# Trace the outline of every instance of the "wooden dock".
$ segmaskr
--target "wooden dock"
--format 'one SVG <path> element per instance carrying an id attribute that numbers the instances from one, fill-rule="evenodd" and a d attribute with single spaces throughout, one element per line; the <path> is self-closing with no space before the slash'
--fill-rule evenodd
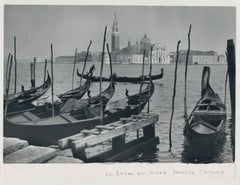
<path id="1" fill-rule="evenodd" d="M 123 118 L 119 121 L 110 124 L 104 125 L 99 125 L 94 128 L 90 130 L 82 130 L 79 134 L 59 140 L 59 147 L 62 149 L 71 148 L 74 157 L 78 158 L 86 162 L 96 162 L 119 161 L 125 161 L 139 153 L 145 153 L 154 152 L 158 143 L 159 145 L 159 138 L 155 136 L 155 124 L 158 120 L 158 115 L 152 114 L 142 114 L 137 116 L 133 116 L 130 118 Z M 136 137 L 127 142 L 127 133 L 136 131 Z M 142 129 L 142 135 L 140 138 L 139 133 Z"/>
<path id="2" fill-rule="evenodd" d="M 14 138 L 4 138 L 4 155 L 3 159 L 4 163 L 72 163 L 95 162 L 120 161 L 124 161 L 141 153 L 155 152 L 156 148 L 156 145 L 159 144 L 159 138 L 155 136 L 155 124 L 158 120 L 158 115 L 142 113 L 142 114 L 133 116 L 129 118 L 123 118 L 119 121 L 105 125 L 99 125 L 90 130 L 83 130 L 78 134 L 59 140 L 59 145 L 55 146 L 43 147 L 30 145 L 27 141 Z"/>

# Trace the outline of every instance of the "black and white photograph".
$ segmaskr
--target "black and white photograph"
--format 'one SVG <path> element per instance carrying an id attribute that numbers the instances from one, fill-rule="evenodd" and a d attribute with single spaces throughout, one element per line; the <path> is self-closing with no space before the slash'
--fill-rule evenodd
<path id="1" fill-rule="evenodd" d="M 63 164 L 92 165 L 105 164 L 147 164 L 152 165 L 173 164 L 203 165 L 214 164 L 234 164 L 236 159 L 235 143 L 236 133 L 235 127 L 236 119 L 236 70 L 237 6 L 216 6 L 132 5 L 40 4 L 10 4 L 3 4 L 3 72 L 2 101 L 3 165 L 12 164 L 42 164 L 46 165 Z M 128 175 L 132 172 L 113 172 L 106 173 L 106 176 Z M 155 171 L 141 173 L 164 173 Z M 188 172 L 175 171 L 176 174 Z"/>

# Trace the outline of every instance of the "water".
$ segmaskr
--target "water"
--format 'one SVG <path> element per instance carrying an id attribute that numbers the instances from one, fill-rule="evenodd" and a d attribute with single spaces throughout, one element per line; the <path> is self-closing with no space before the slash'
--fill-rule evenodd
<path id="1" fill-rule="evenodd" d="M 178 74 L 175 103 L 175 112 L 173 120 L 172 135 L 172 153 L 168 153 L 169 145 L 169 126 L 171 111 L 171 106 L 173 90 L 174 74 L 174 65 L 154 65 L 152 73 L 155 74 L 160 73 L 162 66 L 164 69 L 164 75 L 163 79 L 154 81 L 155 87 L 155 91 L 151 99 L 150 106 L 150 111 L 159 115 L 159 121 L 156 125 L 156 134 L 160 139 L 160 143 L 157 147 L 156 154 L 152 156 L 149 160 L 169 163 L 174 162 L 194 162 L 205 163 L 209 162 L 222 163 L 232 162 L 232 153 L 230 135 L 230 122 L 228 121 L 226 129 L 226 140 L 219 154 L 211 158 L 198 160 L 194 159 L 190 160 L 187 156 L 187 149 L 184 143 L 183 129 L 184 127 L 184 73 L 185 65 L 178 65 Z M 200 97 L 200 92 L 201 78 L 203 67 L 202 65 L 190 65 L 188 68 L 188 89 L 187 94 L 188 114 L 190 113 L 196 104 Z M 54 64 L 54 88 L 55 94 L 65 92 L 71 88 L 73 64 Z M 211 71 L 210 83 L 212 87 L 224 101 L 225 81 L 227 66 L 225 65 L 210 65 Z M 113 71 L 119 75 L 132 76 L 139 76 L 141 73 L 141 65 L 113 65 Z M 27 90 L 30 85 L 30 77 L 29 64 L 25 63 L 18 64 L 18 91 L 20 91 L 21 84 L 23 84 Z M 117 83 L 116 88 L 116 92 L 111 101 L 124 97 L 126 87 L 129 91 L 129 95 L 133 94 L 139 91 L 139 84 L 121 83 Z M 37 63 L 36 70 L 36 86 L 40 85 L 43 81 L 43 73 L 44 63 Z M 91 88 L 91 96 L 99 94 L 99 83 L 92 83 Z M 231 110 L 229 92 L 227 88 L 227 100 L 226 100 L 228 120 L 229 120 L 231 115 L 230 112 Z M 105 64 L 104 69 L 103 76 L 109 76 L 109 65 Z M 95 64 L 96 68 L 95 75 L 99 75 L 100 64 Z M 145 74 L 148 74 L 149 66 L 146 65 L 145 70 Z M 76 74 L 75 76 L 75 87 L 79 79 Z M 76 68 L 82 69 L 82 64 L 77 64 Z M 108 83 L 103 83 L 103 89 L 107 87 Z M 86 69 L 89 69 L 90 63 L 86 65 Z M 12 77 L 11 89 L 13 86 L 13 76 Z M 48 69 L 50 73 L 50 63 Z M 47 92 L 50 96 L 50 91 Z"/>

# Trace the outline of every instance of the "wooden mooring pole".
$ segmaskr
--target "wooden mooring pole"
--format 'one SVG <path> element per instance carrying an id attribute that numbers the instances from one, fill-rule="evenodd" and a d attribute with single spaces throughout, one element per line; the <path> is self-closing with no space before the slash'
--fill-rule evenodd
<path id="1" fill-rule="evenodd" d="M 45 59 L 44 72 L 44 81 L 43 81 L 44 83 L 46 79 L 46 75 L 47 63 L 47 59 Z"/>
<path id="2" fill-rule="evenodd" d="M 8 78 L 9 65 L 10 61 L 11 53 L 8 54 L 7 63 L 5 77 L 6 78 L 5 83 L 5 93 L 7 96 L 7 92 Z"/>
<path id="3" fill-rule="evenodd" d="M 77 57 L 77 48 L 75 49 L 74 62 L 73 66 L 72 79 L 72 92 L 73 90 L 74 84 L 74 80 L 75 68 Z M 80 83 L 81 83 L 81 82 L 80 81 Z M 81 85 L 80 84 L 80 86 L 81 86 Z"/>
<path id="4" fill-rule="evenodd" d="M 170 120 L 169 135 L 169 150 L 171 153 L 172 144 L 171 135 L 172 127 L 172 123 L 174 112 L 174 105 L 176 90 L 177 75 L 178 63 L 178 58 L 179 50 L 179 46 L 181 42 L 182 41 L 178 41 L 177 46 L 177 52 L 175 64 L 175 68 L 174 83 L 173 93 L 172 102 L 172 111 Z"/>
<path id="5" fill-rule="evenodd" d="M 188 122 L 188 118 L 187 107 L 187 77 L 188 65 L 188 61 L 190 50 L 190 41 L 191 27 L 191 23 L 189 27 L 188 38 L 188 47 L 186 59 L 185 66 L 185 87 L 184 94 L 185 92 L 184 99 L 184 114 L 185 122 Z"/>
<path id="6" fill-rule="evenodd" d="M 52 117 L 56 116 L 55 115 L 54 110 L 54 89 L 53 85 L 54 81 L 53 74 L 53 47 L 51 43 L 51 77 L 52 81 L 51 85 L 51 89 L 52 103 Z"/>
<path id="7" fill-rule="evenodd" d="M 14 94 L 16 94 L 17 84 L 17 66 L 16 51 L 16 36 L 14 36 L 14 55 L 15 69 L 15 73 L 14 77 L 15 75 L 14 86 Z"/>
<path id="8" fill-rule="evenodd" d="M 8 98 L 9 94 L 10 85 L 11 77 L 11 71 L 12 67 L 13 55 L 11 55 L 10 60 L 8 73 L 7 84 L 6 95 L 5 110 L 5 118 L 7 116 L 8 102 L 9 96 Z"/>
<path id="9" fill-rule="evenodd" d="M 227 59 L 228 67 L 229 79 L 230 95 L 231 103 L 232 121 L 232 126 L 231 135 L 233 150 L 233 161 L 235 161 L 235 99 L 235 87 L 236 83 L 235 81 L 236 77 L 235 72 L 236 74 L 235 59 L 235 48 L 234 44 L 233 39 L 229 39 L 228 41 L 227 39 Z"/>
<path id="10" fill-rule="evenodd" d="M 153 83 L 151 81 L 152 67 L 152 54 L 153 46 L 151 46 L 150 57 L 150 65 L 149 80 L 149 90 L 148 94 L 149 98 L 148 102 L 147 113 L 149 113 L 150 109 L 149 111 L 150 107 L 150 87 L 151 87 L 150 83 Z"/>
<path id="11" fill-rule="evenodd" d="M 82 79 L 84 74 L 85 69 L 88 56 L 90 47 L 92 43 L 92 40 L 90 40 L 89 46 L 88 46 L 86 55 L 84 61 L 84 66 L 83 67 L 81 76 L 80 81 L 80 87 L 82 83 Z"/>
<path id="12" fill-rule="evenodd" d="M 36 78 L 36 57 L 34 57 L 33 68 L 33 74 L 34 86 L 35 88 Z"/>
<path id="13" fill-rule="evenodd" d="M 145 78 L 144 74 L 145 60 L 145 51 L 146 53 L 145 49 L 143 53 L 143 57 L 142 70 L 142 82 L 140 86 L 140 91 L 139 91 L 141 95 L 142 90 L 142 88 Z"/>
<path id="14" fill-rule="evenodd" d="M 102 125 L 103 123 L 102 121 L 103 117 L 103 108 L 102 97 L 101 92 L 102 94 L 102 76 L 103 68 L 104 60 L 105 48 L 106 36 L 107 26 L 105 26 L 104 37 L 103 41 L 102 56 L 101 62 L 100 77 L 100 87 L 99 92 L 100 90 L 99 94 L 100 92 L 100 121 Z"/>

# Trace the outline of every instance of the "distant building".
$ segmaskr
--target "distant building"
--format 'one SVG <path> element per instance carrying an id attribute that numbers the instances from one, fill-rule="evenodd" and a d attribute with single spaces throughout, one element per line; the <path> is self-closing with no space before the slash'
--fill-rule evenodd
<path id="1" fill-rule="evenodd" d="M 155 63 L 163 63 L 161 64 L 169 63 L 169 60 L 167 60 L 166 50 L 166 46 L 164 44 L 160 43 L 152 44 L 150 39 L 148 38 L 146 32 L 144 36 L 140 41 L 140 44 L 137 40 L 136 43 L 132 45 L 129 39 L 127 46 L 121 49 L 120 48 L 120 42 L 119 44 L 120 35 L 117 18 L 115 12 L 115 17 L 113 22 L 112 31 L 112 50 L 111 55 L 112 61 L 113 63 L 130 64 L 139 64 L 143 62 L 143 54 L 145 50 L 145 62 L 148 63 L 150 58 L 150 55 L 151 47 L 153 47 L 152 56 L 152 62 Z M 105 56 L 105 62 L 107 63 L 109 62 L 109 58 Z"/>
<path id="2" fill-rule="evenodd" d="M 226 63 L 225 57 L 222 55 L 218 55 L 217 52 L 213 51 L 207 51 L 191 50 L 189 53 L 188 64 L 222 64 Z M 187 52 L 187 50 L 181 50 L 179 51 L 178 62 L 180 64 L 185 64 L 186 60 Z M 176 59 L 176 52 L 171 52 L 169 53 L 170 59 L 170 63 L 175 63 Z"/>
<path id="3" fill-rule="evenodd" d="M 55 62 L 58 63 L 74 63 L 75 60 L 75 56 L 58 56 L 60 57 L 56 57 Z M 83 52 L 78 52 L 76 56 L 76 62 L 84 62 L 87 52 L 85 51 L 81 51 Z M 90 52 L 88 53 L 87 62 L 91 62 L 92 60 L 92 53 Z"/>

